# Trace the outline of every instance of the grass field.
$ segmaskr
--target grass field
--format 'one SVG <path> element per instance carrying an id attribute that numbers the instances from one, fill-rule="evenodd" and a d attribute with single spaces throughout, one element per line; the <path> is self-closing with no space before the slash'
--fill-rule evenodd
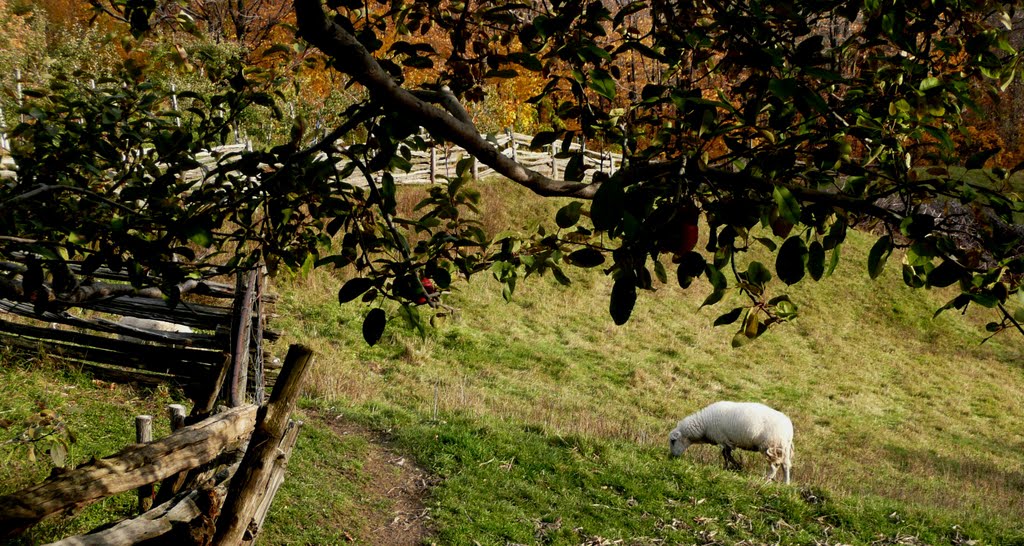
<path id="1" fill-rule="evenodd" d="M 641 295 L 630 323 L 616 328 L 607 314 L 610 281 L 598 271 L 574 271 L 570 288 L 543 277 L 521 282 L 511 303 L 503 301 L 499 286 L 485 274 L 458 285 L 446 301 L 460 311 L 421 337 L 397 319 L 389 323 L 380 344 L 367 348 L 359 331 L 366 308 L 356 302 L 339 307 L 335 294 L 350 272 L 324 270 L 274 280 L 281 298 L 274 325 L 286 333 L 281 343 L 304 342 L 317 352 L 302 411 L 307 423 L 260 544 L 367 543 L 366 507 L 386 509 L 387 500 L 364 498 L 369 479 L 363 461 L 371 439 L 334 435 L 319 419 L 338 416 L 388 438 L 388 445 L 436 477 L 427 499 L 432 534 L 426 541 L 441 544 L 674 544 L 971 544 L 1024 544 L 1024 338 L 1003 334 L 983 344 L 985 315 L 933 314 L 952 294 L 904 288 L 895 255 L 880 280 L 869 280 L 864 267 L 872 238 L 854 232 L 835 276 L 819 283 L 806 282 L 791 290 L 802 316 L 740 349 L 730 348 L 731 330 L 711 327 L 714 318 L 732 307 L 726 302 L 708 310 L 698 308 L 710 289 L 700 282 L 685 291 L 670 283 Z M 743 473 L 722 471 L 717 449 L 695 445 L 679 461 L 667 458 L 667 433 L 682 416 L 718 399 L 763 401 L 789 414 L 797 427 L 793 486 L 763 483 L 764 460 L 745 452 Z M 530 218 L 551 218 L 558 205 L 497 184 L 483 184 L 484 203 L 507 203 L 482 212 L 489 229 L 512 226 L 528 230 Z M 59 380 L 79 386 L 64 414 L 98 396 L 87 379 L 45 379 L 40 391 L 63 401 Z M 17 406 L 17 381 L 46 371 L 8 366 L 0 411 Z M 30 479 L 9 462 L 2 471 L 3 493 Z M 90 435 L 113 436 L 82 416 Z"/>
<path id="2" fill-rule="evenodd" d="M 308 385 L 310 401 L 381 429 L 390 429 L 401 446 L 444 480 L 435 490 L 433 512 L 442 544 L 528 542 L 549 520 L 560 520 L 561 544 L 579 543 L 590 534 L 612 539 L 697 540 L 692 518 L 757 518 L 750 510 L 735 512 L 708 499 L 734 494 L 737 503 L 751 503 L 765 527 L 777 523 L 760 504 L 779 498 L 803 507 L 783 519 L 800 529 L 782 543 L 812 543 L 849 528 L 846 542 L 867 543 L 881 535 L 922 534 L 928 542 L 955 543 L 957 534 L 970 529 L 987 544 L 1021 540 L 1024 500 L 1024 340 L 1002 335 L 983 344 L 985 315 L 931 314 L 951 293 L 907 290 L 899 279 L 897 256 L 881 279 L 870 282 L 864 269 L 871 238 L 854 233 L 835 278 L 794 289 L 802 317 L 741 348 L 730 349 L 731 331 L 711 328 L 712 320 L 731 306 L 698 309 L 709 288 L 695 284 L 687 292 L 669 284 L 641 297 L 632 320 L 624 327 L 614 327 L 606 312 L 610 283 L 597 271 L 578 271 L 568 289 L 546 278 L 520 284 L 512 303 L 504 302 L 498 285 L 484 276 L 458 288 L 448 301 L 461 309 L 459 315 L 421 338 L 397 320 L 389 324 L 382 344 L 371 349 L 358 339 L 363 308 L 355 303 L 339 307 L 334 297 L 347 273 L 320 274 L 283 285 L 282 325 L 292 338 L 312 345 L 319 356 Z M 683 415 L 721 398 L 765 402 L 790 414 L 797 428 L 796 488 L 762 488 L 763 462 L 748 453 L 749 471 L 741 475 L 721 471 L 716 449 L 694 447 L 683 461 L 667 461 L 667 433 Z M 489 222 L 552 216 L 557 204 L 519 194 L 502 196 L 511 209 L 486 212 Z M 835 503 L 845 524 L 813 523 L 821 516 L 808 508 L 807 496 Z M 776 536 L 751 522 L 754 530 L 729 539 L 771 543 Z M 592 484 L 580 474 L 602 473 L 610 484 Z M 684 531 L 665 531 L 670 518 L 685 521 Z M 685 509 L 689 502 L 720 515 Z"/>

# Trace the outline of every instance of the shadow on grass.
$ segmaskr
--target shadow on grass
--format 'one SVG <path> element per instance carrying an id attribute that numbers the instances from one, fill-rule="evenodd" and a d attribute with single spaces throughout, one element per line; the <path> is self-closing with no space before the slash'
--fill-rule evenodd
<path id="1" fill-rule="evenodd" d="M 916 477 L 920 480 L 908 480 L 906 488 L 896 493 L 900 497 L 946 508 L 963 513 L 974 512 L 982 503 L 1003 516 L 1007 516 L 1017 521 L 1024 521 L 1024 506 L 1018 500 L 1024 496 L 1024 472 L 1001 468 L 992 463 L 943 455 L 927 449 L 910 449 L 898 446 L 888 445 L 885 449 L 887 453 L 886 457 L 909 476 Z"/>

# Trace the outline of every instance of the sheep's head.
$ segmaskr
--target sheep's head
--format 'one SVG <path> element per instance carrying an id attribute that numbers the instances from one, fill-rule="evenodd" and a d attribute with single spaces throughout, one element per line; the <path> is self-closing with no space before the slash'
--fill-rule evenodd
<path id="1" fill-rule="evenodd" d="M 687 438 L 683 437 L 682 433 L 677 429 L 671 432 L 669 436 L 670 452 L 670 456 L 678 457 L 682 455 L 692 442 Z"/>

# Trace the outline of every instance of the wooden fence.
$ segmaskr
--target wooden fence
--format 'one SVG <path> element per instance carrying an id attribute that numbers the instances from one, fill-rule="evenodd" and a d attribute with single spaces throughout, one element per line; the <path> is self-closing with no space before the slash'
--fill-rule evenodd
<path id="1" fill-rule="evenodd" d="M 161 440 L 131 445 L 116 455 L 91 462 L 61 473 L 54 473 L 43 483 L 0 498 L 0 538 L 13 536 L 49 515 L 80 508 L 112 495 L 139 489 L 152 500 L 153 485 L 159 482 L 156 507 L 148 508 L 147 503 L 140 503 L 146 511 L 139 516 L 85 535 L 66 538 L 56 543 L 61 546 L 102 545 L 118 546 L 156 540 L 162 544 L 199 544 L 230 545 L 250 544 L 255 540 L 274 495 L 281 484 L 286 465 L 302 423 L 288 419 L 296 404 L 302 380 L 310 362 L 311 352 L 305 347 L 293 345 L 285 360 L 280 381 L 276 385 L 265 407 L 245 403 L 219 412 L 189 426 L 182 426 Z"/>
<path id="2" fill-rule="evenodd" d="M 514 159 L 524 166 L 555 178 L 565 173 L 569 158 L 554 144 L 546 146 L 544 150 L 532 150 L 530 146 L 533 137 L 508 130 L 503 133 L 489 136 L 489 140 L 504 154 Z M 393 172 L 396 183 L 407 184 L 436 183 L 440 177 L 451 177 L 455 175 L 455 165 L 468 154 L 461 147 L 438 143 L 427 151 L 413 151 L 410 172 Z M 582 152 L 585 164 L 583 181 L 589 181 L 595 171 L 610 173 L 623 162 L 621 154 L 590 149 L 581 141 L 573 141 L 567 152 L 572 153 Z M 10 147 L 3 108 L 0 106 L 0 182 L 16 177 L 16 167 L 10 156 Z M 203 166 L 192 173 L 196 180 L 202 177 L 202 171 L 212 168 L 218 155 L 238 151 L 245 147 L 252 147 L 251 142 L 217 148 L 214 154 L 199 154 L 198 160 Z M 12 90 L 17 105 L 23 105 L 23 79 L 20 70 L 15 69 Z M 474 179 L 485 178 L 496 174 L 490 167 L 482 166 L 478 170 L 474 162 L 473 173 Z M 365 181 L 358 172 L 347 177 L 346 182 L 359 186 L 365 185 Z M 177 97 L 172 83 L 170 109 L 179 111 Z M 235 141 L 246 140 L 235 132 Z"/>
<path id="3" fill-rule="evenodd" d="M 593 151 L 577 141 L 572 143 L 567 154 L 560 153 L 560 146 L 549 145 L 541 152 L 530 148 L 532 136 L 509 132 L 489 138 L 491 142 L 505 155 L 512 158 L 524 166 L 554 178 L 564 175 L 570 159 L 567 155 L 582 153 L 585 167 L 583 181 L 589 181 L 595 172 L 612 173 L 622 162 L 622 155 L 617 153 Z M 439 182 L 443 177 L 455 177 L 457 164 L 469 155 L 463 148 L 453 145 L 436 144 L 428 150 L 412 151 L 409 172 L 397 171 L 391 173 L 397 184 L 430 184 Z M 200 166 L 185 173 L 186 180 L 200 180 L 217 167 L 218 158 L 241 152 L 252 147 L 252 143 L 239 143 L 219 147 L 210 152 L 202 152 L 195 156 Z M 0 146 L 0 181 L 16 178 L 16 166 L 13 159 Z M 474 160 L 472 170 L 474 180 L 499 175 L 489 166 L 478 166 Z M 357 170 L 346 178 L 345 182 L 360 187 L 366 186 L 366 181 Z"/>
<path id="4" fill-rule="evenodd" d="M 56 295 L 51 282 L 27 295 L 22 282 L 36 264 L 26 255 L 22 261 L 0 261 L 0 346 L 12 351 L 53 355 L 102 379 L 153 385 L 178 384 L 193 402 L 191 416 L 175 410 L 171 436 L 154 442 L 143 426 L 152 418 L 140 418 L 136 444 L 111 457 L 53 475 L 43 483 L 0 499 L 0 538 L 14 535 L 48 515 L 78 508 L 114 494 L 139 489 L 141 516 L 96 534 L 66 539 L 59 544 L 129 544 L 170 533 L 173 542 L 209 544 L 241 544 L 251 542 L 283 477 L 284 467 L 301 423 L 288 423 L 310 352 L 294 345 L 283 365 L 273 365 L 263 343 L 277 339 L 279 334 L 267 327 L 267 306 L 276 300 L 265 292 L 265 273 L 262 268 L 237 274 L 234 284 L 189 280 L 164 293 L 157 288 L 137 289 L 129 285 L 127 274 L 102 268 L 91 272 L 78 286 Z M 68 273 L 81 278 L 82 264 L 71 263 Z M 275 387 L 268 403 L 264 398 L 269 385 Z M 216 539 L 216 533 L 231 533 L 231 539 Z"/>
<path id="5" fill-rule="evenodd" d="M 225 398 L 231 406 L 241 404 L 247 391 L 257 405 L 262 403 L 266 382 L 265 364 L 272 361 L 265 353 L 263 341 L 277 340 L 277 332 L 265 328 L 264 306 L 275 298 L 265 294 L 265 283 L 262 272 L 252 271 L 239 275 L 235 286 L 204 281 L 190 281 L 176 287 L 174 297 L 179 303 L 171 308 L 165 299 L 169 296 L 156 289 L 136 290 L 129 285 L 127 274 L 103 269 L 92 272 L 93 279 L 60 297 L 58 306 L 28 302 L 17 279 L 28 270 L 28 265 L 16 262 L 0 262 L 0 344 L 24 352 L 44 352 L 56 355 L 103 379 L 152 385 L 169 383 L 182 387 L 191 399 L 209 406 L 220 394 L 221 386 L 227 385 Z M 124 316 L 189 327 L 190 333 L 140 328 L 127 321 Z M 80 272 L 79 264 L 71 264 L 71 273 Z"/>

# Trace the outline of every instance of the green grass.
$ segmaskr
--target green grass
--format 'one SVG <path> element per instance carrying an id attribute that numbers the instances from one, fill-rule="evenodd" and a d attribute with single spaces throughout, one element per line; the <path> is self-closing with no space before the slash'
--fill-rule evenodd
<path id="1" fill-rule="evenodd" d="M 281 493 L 277 496 L 260 540 L 262 544 L 335 544 L 345 542 L 349 536 L 358 535 L 366 530 L 361 519 L 359 484 L 364 481 L 361 475 L 361 457 L 366 453 L 367 439 L 356 436 L 340 437 L 317 423 L 308 421 L 301 431 L 293 456 L 289 462 L 288 473 Z"/>
<path id="2" fill-rule="evenodd" d="M 451 512 L 450 520 L 435 514 L 441 543 L 460 543 L 459 535 L 447 535 L 450 524 L 483 543 L 526 541 L 527 520 L 543 522 L 562 510 L 571 513 L 600 493 L 572 483 L 546 477 L 546 493 L 528 488 L 537 473 L 484 479 L 480 465 L 492 458 L 524 464 L 549 455 L 528 446 L 555 438 L 579 438 L 614 455 L 596 465 L 611 472 L 635 471 L 658 492 L 658 481 L 692 473 L 695 479 L 736 480 L 736 491 L 758 490 L 763 463 L 748 453 L 751 470 L 742 476 L 722 475 L 717 450 L 695 447 L 683 461 L 665 462 L 665 436 L 679 418 L 716 399 L 761 400 L 788 412 L 797 426 L 796 482 L 841 507 L 854 543 L 868 540 L 871 530 L 913 533 L 950 543 L 950 529 L 973 529 L 987 543 L 1002 543 L 1021 534 L 1024 430 L 1017 424 L 1024 411 L 1024 344 L 1019 337 L 1005 334 L 983 344 L 985 315 L 931 314 L 955 293 L 907 289 L 901 283 L 896 255 L 880 280 L 868 279 L 865 263 L 873 237 L 855 232 L 843 250 L 844 260 L 833 277 L 819 283 L 808 281 L 790 291 L 801 308 L 801 318 L 740 349 L 730 349 L 731 330 L 710 327 L 715 317 L 731 308 L 727 302 L 709 310 L 698 307 L 710 288 L 698 282 L 686 292 L 670 284 L 641 296 L 629 324 L 615 327 L 606 313 L 611 282 L 598 271 L 573 272 L 574 285 L 566 288 L 545 277 L 520 283 L 513 302 L 505 304 L 497 284 L 484 275 L 460 286 L 447 300 L 461 312 L 421 339 L 397 319 L 388 324 L 382 343 L 370 349 L 361 342 L 359 326 L 365 309 L 356 303 L 338 307 L 333 295 L 348 276 L 344 270 L 281 283 L 280 325 L 291 340 L 311 344 L 318 354 L 307 396 L 329 401 L 355 416 L 384 411 L 402 414 L 419 434 L 437 434 L 440 421 L 458 438 L 477 437 L 479 458 L 432 443 L 415 442 L 407 449 L 430 470 L 446 478 L 434 492 L 435 510 Z M 646 503 L 580 521 L 581 533 L 622 538 L 644 536 L 672 541 L 673 534 L 637 524 L 638 515 L 666 513 Z M 552 213 L 557 205 L 516 193 L 503 195 L 517 206 Z M 892 512 L 920 514 L 915 523 L 883 525 Z M 813 512 L 798 512 L 806 528 Z M 783 542 L 808 542 L 793 535 Z M 559 474 L 556 463 L 546 473 Z"/>
<path id="3" fill-rule="evenodd" d="M 460 311 L 421 338 L 399 319 L 390 322 L 379 345 L 367 348 L 360 335 L 361 320 L 367 309 L 356 302 L 338 306 L 335 293 L 351 272 L 322 270 L 303 278 L 278 277 L 275 289 L 281 296 L 274 325 L 286 333 L 277 350 L 297 341 L 317 352 L 304 395 L 306 411 L 343 416 L 390 438 L 393 447 L 439 478 L 428 499 L 433 544 L 622 544 L 913 544 L 912 536 L 927 544 L 1024 544 L 1024 395 L 1024 339 L 1003 334 L 983 344 L 985 315 L 931 314 L 954 293 L 906 289 L 899 278 L 897 255 L 879 280 L 868 280 L 865 263 L 873 237 L 853 232 L 835 276 L 819 283 L 807 281 L 791 290 L 802 316 L 740 349 L 730 349 L 731 330 L 710 326 L 731 304 L 699 308 L 710 287 L 700 281 L 685 292 L 670 283 L 640 297 L 630 323 L 616 328 L 607 314 L 610 281 L 599 271 L 572 271 L 573 286 L 563 288 L 548 277 L 521 281 L 511 304 L 503 301 L 498 285 L 485 274 L 458 285 L 447 301 Z M 366 512 L 381 507 L 364 493 L 373 484 L 362 464 L 369 446 L 365 437 L 335 435 L 317 419 L 306 419 L 285 483 L 271 511 L 260 544 L 367 543 Z M 666 435 L 679 418 L 717 399 L 761 400 L 790 414 L 797 430 L 793 486 L 763 484 L 764 461 L 747 452 L 743 473 L 722 471 L 718 451 L 697 445 L 681 459 L 668 459 Z M 76 376 L 55 376 L 44 367 L 8 367 L 0 385 L 5 405 L 9 391 L 35 392 L 62 416 L 81 406 L 97 406 L 107 392 Z M 484 184 L 486 203 L 507 202 L 482 211 L 491 230 L 551 217 L 559 205 L 498 184 Z M 84 435 L 106 438 L 96 452 L 108 455 L 130 441 L 132 408 L 122 414 L 100 409 L 84 410 L 78 450 L 86 450 Z M 42 462 L 31 477 L 6 463 L 0 476 L 5 492 L 43 478 L 47 469 Z M 30 402 L 1 407 L 23 407 L 19 419 L 32 413 Z M 148 397 L 129 394 L 125 403 L 148 403 Z M 28 389 L 24 373 L 41 384 Z M 77 387 L 63 397 L 65 383 Z"/>
<path id="4" fill-rule="evenodd" d="M 814 544 L 826 539 L 831 543 L 864 544 L 895 540 L 912 535 L 928 544 L 955 543 L 957 536 L 985 537 L 988 543 L 1024 543 L 1024 535 L 989 524 L 961 521 L 910 509 L 896 501 L 873 496 L 859 497 L 838 496 L 818 487 L 765 484 L 760 480 L 686 460 L 669 460 L 662 449 L 619 440 L 600 440 L 583 436 L 552 435 L 536 427 L 457 412 L 435 422 L 397 408 L 367 407 L 345 411 L 346 416 L 378 428 L 391 430 L 398 445 L 419 456 L 421 462 L 444 480 L 429 502 L 437 534 L 430 539 L 439 544 L 589 544 L 622 539 L 627 544 L 685 543 Z"/>
<path id="5" fill-rule="evenodd" d="M 167 389 L 143 390 L 93 380 L 84 374 L 53 365 L 49 358 L 27 358 L 0 353 L 0 416 L 4 425 L 0 432 L 0 495 L 5 495 L 42 482 L 55 466 L 45 450 L 52 444 L 44 440 L 34 442 L 35 460 L 30 459 L 28 443 L 17 441 L 43 411 L 53 417 L 44 423 L 44 434 L 65 429 L 67 436 L 58 433 L 51 437 L 64 437 L 67 450 L 66 467 L 72 468 L 89 460 L 108 456 L 135 442 L 134 417 L 141 414 L 154 415 L 153 434 L 157 439 L 170 433 L 165 405 L 179 402 Z M 39 544 L 82 533 L 118 518 L 132 516 L 137 507 L 137 496 L 130 492 L 111 497 L 86 508 L 74 518 L 53 517 L 34 527 L 10 544 Z"/>

